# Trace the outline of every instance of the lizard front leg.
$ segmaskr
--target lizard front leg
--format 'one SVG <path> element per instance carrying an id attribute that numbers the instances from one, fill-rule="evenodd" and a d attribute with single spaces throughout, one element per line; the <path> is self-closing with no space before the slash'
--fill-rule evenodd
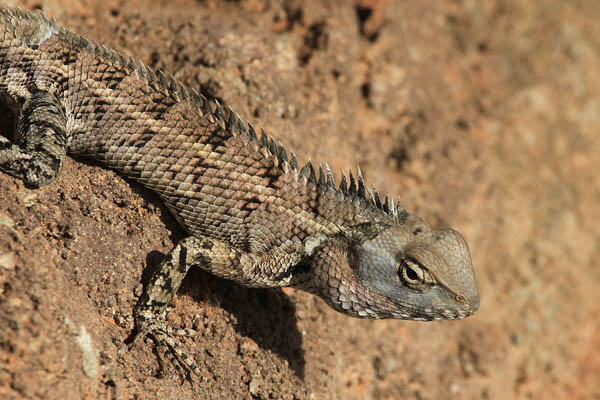
<path id="1" fill-rule="evenodd" d="M 181 240 L 162 262 L 152 277 L 134 313 L 136 322 L 137 332 L 134 342 L 143 336 L 148 335 L 154 339 L 159 345 L 165 346 L 175 356 L 174 363 L 177 368 L 180 360 L 197 375 L 201 376 L 201 372 L 194 362 L 182 351 L 173 336 L 178 335 L 194 336 L 196 331 L 190 330 L 174 329 L 168 326 L 165 321 L 168 307 L 178 290 L 190 267 L 197 266 L 209 271 L 228 271 L 232 274 L 244 270 L 240 264 L 249 262 L 246 255 L 224 243 L 213 239 L 191 236 Z M 235 278 L 229 275 L 229 279 Z"/>
<path id="2" fill-rule="evenodd" d="M 33 187 L 39 187 L 49 183 L 57 177 L 66 154 L 67 135 L 65 110 L 59 99 L 53 93 L 45 91 L 37 91 L 30 93 L 21 107 L 17 116 L 15 139 L 14 143 L 0 135 L 0 170 L 18 178 Z"/>

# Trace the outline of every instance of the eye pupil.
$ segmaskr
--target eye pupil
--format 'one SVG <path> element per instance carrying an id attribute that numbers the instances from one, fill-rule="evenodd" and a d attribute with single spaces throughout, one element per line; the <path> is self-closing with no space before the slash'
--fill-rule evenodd
<path id="1" fill-rule="evenodd" d="M 406 267 L 406 275 L 408 279 L 414 281 L 418 281 L 419 279 L 419 277 L 416 271 L 413 269 L 409 267 Z"/>

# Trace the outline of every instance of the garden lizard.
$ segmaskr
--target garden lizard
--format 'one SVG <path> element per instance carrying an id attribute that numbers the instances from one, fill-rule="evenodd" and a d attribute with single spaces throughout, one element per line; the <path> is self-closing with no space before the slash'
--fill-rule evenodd
<path id="1" fill-rule="evenodd" d="M 0 170 L 18 178 L 33 188 L 51 183 L 58 176 L 66 153 L 92 158 L 155 191 L 189 235 L 165 257 L 144 292 L 134 312 L 138 337 L 149 335 L 160 345 L 166 345 L 185 366 L 200 374 L 199 368 L 179 347 L 173 335 L 193 332 L 170 328 L 165 321 L 168 307 L 190 267 L 195 266 L 248 287 L 293 287 L 316 294 L 337 311 L 355 317 L 418 320 L 459 319 L 473 314 L 479 307 L 479 297 L 467 242 L 452 229 L 436 229 L 386 196 L 382 199 L 376 189 L 367 189 L 361 171 L 342 173 L 338 185 L 329 166 L 315 168 L 310 161 L 300 168 L 296 157 L 263 130 L 259 133 L 232 110 L 224 108 L 168 76 L 59 26 L 40 12 L 0 8 L 0 99 L 15 115 L 14 137 L 0 136 Z"/>

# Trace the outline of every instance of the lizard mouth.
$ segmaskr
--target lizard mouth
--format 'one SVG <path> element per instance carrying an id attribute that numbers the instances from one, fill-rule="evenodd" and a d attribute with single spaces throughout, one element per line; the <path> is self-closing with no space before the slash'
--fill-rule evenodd
<path id="1" fill-rule="evenodd" d="M 447 308 L 443 309 L 439 309 L 427 308 L 420 310 L 414 312 L 410 319 L 419 321 L 457 320 L 466 318 L 474 314 L 479 308 L 478 306 L 470 306 L 462 308 L 452 309 Z M 402 318 L 402 316 L 393 314 L 392 318 Z"/>
<path id="2" fill-rule="evenodd" d="M 457 298 L 456 300 L 460 303 L 460 306 L 454 309 L 443 309 L 436 311 L 443 316 L 441 319 L 452 319 L 452 320 L 465 318 L 470 316 L 474 314 L 479 308 L 479 297 L 471 298 L 466 301 L 462 298 L 461 299 Z"/>

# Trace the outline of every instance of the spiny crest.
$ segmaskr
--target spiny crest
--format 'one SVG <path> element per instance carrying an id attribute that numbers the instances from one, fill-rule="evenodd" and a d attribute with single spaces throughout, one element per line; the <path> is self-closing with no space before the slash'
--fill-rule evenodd
<path id="1" fill-rule="evenodd" d="M 399 199 L 394 205 L 394 200 L 386 196 L 382 203 L 378 190 L 374 185 L 372 189 L 367 189 L 361 169 L 357 167 L 357 176 L 356 180 L 351 169 L 347 177 L 343 168 L 341 172 L 341 179 L 338 190 L 347 196 L 361 199 L 365 201 L 369 204 L 400 221 L 400 223 L 404 223 L 408 215 L 407 211 L 403 207 Z M 327 186 L 335 188 L 334 178 L 328 165 L 326 165 L 328 176 L 326 180 Z"/>
<path id="2" fill-rule="evenodd" d="M 248 137 L 266 149 L 281 162 L 287 163 L 292 169 L 298 171 L 301 176 L 305 177 L 307 181 L 319 186 L 329 188 L 341 192 L 348 198 L 359 198 L 403 223 L 408 215 L 402 206 L 399 199 L 396 203 L 386 195 L 383 203 L 376 187 L 367 189 L 361 169 L 357 167 L 357 179 L 350 169 L 348 178 L 343 168 L 341 172 L 341 183 L 336 187 L 335 177 L 330 167 L 326 162 L 324 169 L 320 164 L 317 172 L 310 158 L 302 168 L 299 167 L 297 159 L 293 152 L 289 158 L 286 149 L 263 129 L 259 137 L 254 127 L 250 122 L 246 122 L 247 127 L 239 116 L 229 107 L 227 117 L 223 116 L 229 127 L 246 133 Z M 223 114 L 222 111 L 215 113 Z"/>
<path id="3" fill-rule="evenodd" d="M 325 165 L 326 166 L 327 176 L 327 186 L 334 188 L 335 188 L 335 179 L 332 171 L 331 170 L 331 169 L 327 162 Z"/>

